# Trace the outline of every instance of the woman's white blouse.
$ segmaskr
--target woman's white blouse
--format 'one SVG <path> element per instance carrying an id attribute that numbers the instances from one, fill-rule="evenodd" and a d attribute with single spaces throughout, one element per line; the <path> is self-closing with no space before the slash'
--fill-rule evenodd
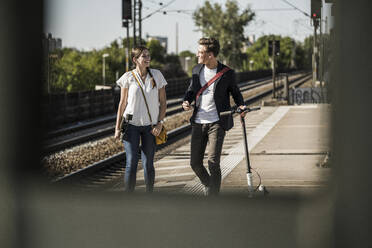
<path id="1" fill-rule="evenodd" d="M 132 120 L 130 124 L 137 126 L 145 126 L 151 124 L 150 120 L 144 99 L 140 88 L 139 87 L 137 82 L 132 73 L 132 71 L 135 73 L 144 91 L 150 112 L 152 120 L 153 125 L 157 124 L 159 112 L 159 101 L 158 90 L 164 87 L 167 83 L 164 77 L 160 71 L 156 69 L 150 69 L 153 76 L 156 82 L 156 87 L 152 88 L 151 78 L 148 72 L 144 84 L 141 79 L 138 73 L 134 70 L 125 73 L 118 79 L 116 83 L 121 87 L 128 88 L 128 100 L 126 108 L 123 115 L 131 114 L 133 115 Z"/>

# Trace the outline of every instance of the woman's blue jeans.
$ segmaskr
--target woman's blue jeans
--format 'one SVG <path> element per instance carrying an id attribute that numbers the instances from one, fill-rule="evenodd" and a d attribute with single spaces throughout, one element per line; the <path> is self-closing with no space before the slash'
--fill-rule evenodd
<path id="1" fill-rule="evenodd" d="M 154 156 L 156 148 L 155 137 L 151 132 L 152 126 L 135 126 L 129 124 L 127 131 L 128 136 L 126 140 L 123 141 L 126 154 L 126 165 L 124 183 L 125 181 L 125 191 L 130 192 L 134 191 L 136 183 L 136 178 L 138 162 L 139 156 L 138 157 L 139 148 L 141 149 L 141 156 L 142 164 L 144 171 L 144 176 L 146 187 L 146 192 L 152 192 L 154 183 L 155 176 L 154 161 Z M 141 139 L 141 148 L 139 146 Z"/>

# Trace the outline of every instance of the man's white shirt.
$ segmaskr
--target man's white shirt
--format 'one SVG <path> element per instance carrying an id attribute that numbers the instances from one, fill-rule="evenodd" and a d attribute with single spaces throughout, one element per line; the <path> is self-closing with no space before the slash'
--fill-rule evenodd
<path id="1" fill-rule="evenodd" d="M 211 123 L 215 122 L 219 120 L 218 114 L 215 103 L 214 98 L 214 93 L 215 83 L 214 83 L 207 88 L 206 88 L 200 96 L 200 103 L 198 111 L 195 118 L 195 122 L 201 124 Z M 213 69 L 210 69 L 205 66 L 203 66 L 203 67 L 200 74 L 200 83 L 202 88 L 210 79 L 212 79 L 217 73 L 217 68 Z"/>

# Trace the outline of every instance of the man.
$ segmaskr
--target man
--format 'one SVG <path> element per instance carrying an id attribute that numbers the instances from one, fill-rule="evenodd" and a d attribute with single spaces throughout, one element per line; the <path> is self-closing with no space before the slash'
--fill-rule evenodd
<path id="1" fill-rule="evenodd" d="M 230 102 L 230 93 L 238 107 L 245 110 L 244 100 L 235 82 L 235 73 L 225 65 L 219 62 L 216 58 L 219 52 L 220 46 L 218 40 L 211 38 L 200 38 L 197 55 L 198 59 L 198 64 L 193 68 L 191 82 L 185 94 L 182 105 L 184 110 L 192 109 L 190 105 L 195 100 L 193 115 L 190 120 L 192 127 L 191 150 L 191 156 L 190 163 L 193 170 L 199 178 L 204 186 L 206 195 L 216 195 L 220 192 L 221 178 L 220 159 L 225 132 L 233 127 L 233 121 L 231 115 L 220 115 L 220 113 L 231 109 Z M 208 141 L 209 142 L 208 157 L 208 162 L 209 174 L 203 165 L 203 159 Z M 207 83 L 221 71 L 225 73 L 219 77 L 203 91 L 199 92 Z"/>

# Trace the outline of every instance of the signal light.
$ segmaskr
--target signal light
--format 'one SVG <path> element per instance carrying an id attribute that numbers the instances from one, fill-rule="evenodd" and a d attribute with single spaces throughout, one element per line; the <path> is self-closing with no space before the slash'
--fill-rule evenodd
<path id="1" fill-rule="evenodd" d="M 131 0 L 122 0 L 122 20 L 131 20 L 132 18 L 132 7 Z"/>
<path id="2" fill-rule="evenodd" d="M 321 18 L 321 13 L 322 1 L 320 0 L 311 0 L 311 17 L 314 19 Z"/>
<path id="3" fill-rule="evenodd" d="M 268 40 L 268 55 L 271 56 L 273 55 L 274 45 L 275 47 L 274 55 L 278 56 L 280 53 L 280 41 L 278 40 L 272 41 L 274 40 Z M 275 45 L 274 43 L 275 41 Z"/>

